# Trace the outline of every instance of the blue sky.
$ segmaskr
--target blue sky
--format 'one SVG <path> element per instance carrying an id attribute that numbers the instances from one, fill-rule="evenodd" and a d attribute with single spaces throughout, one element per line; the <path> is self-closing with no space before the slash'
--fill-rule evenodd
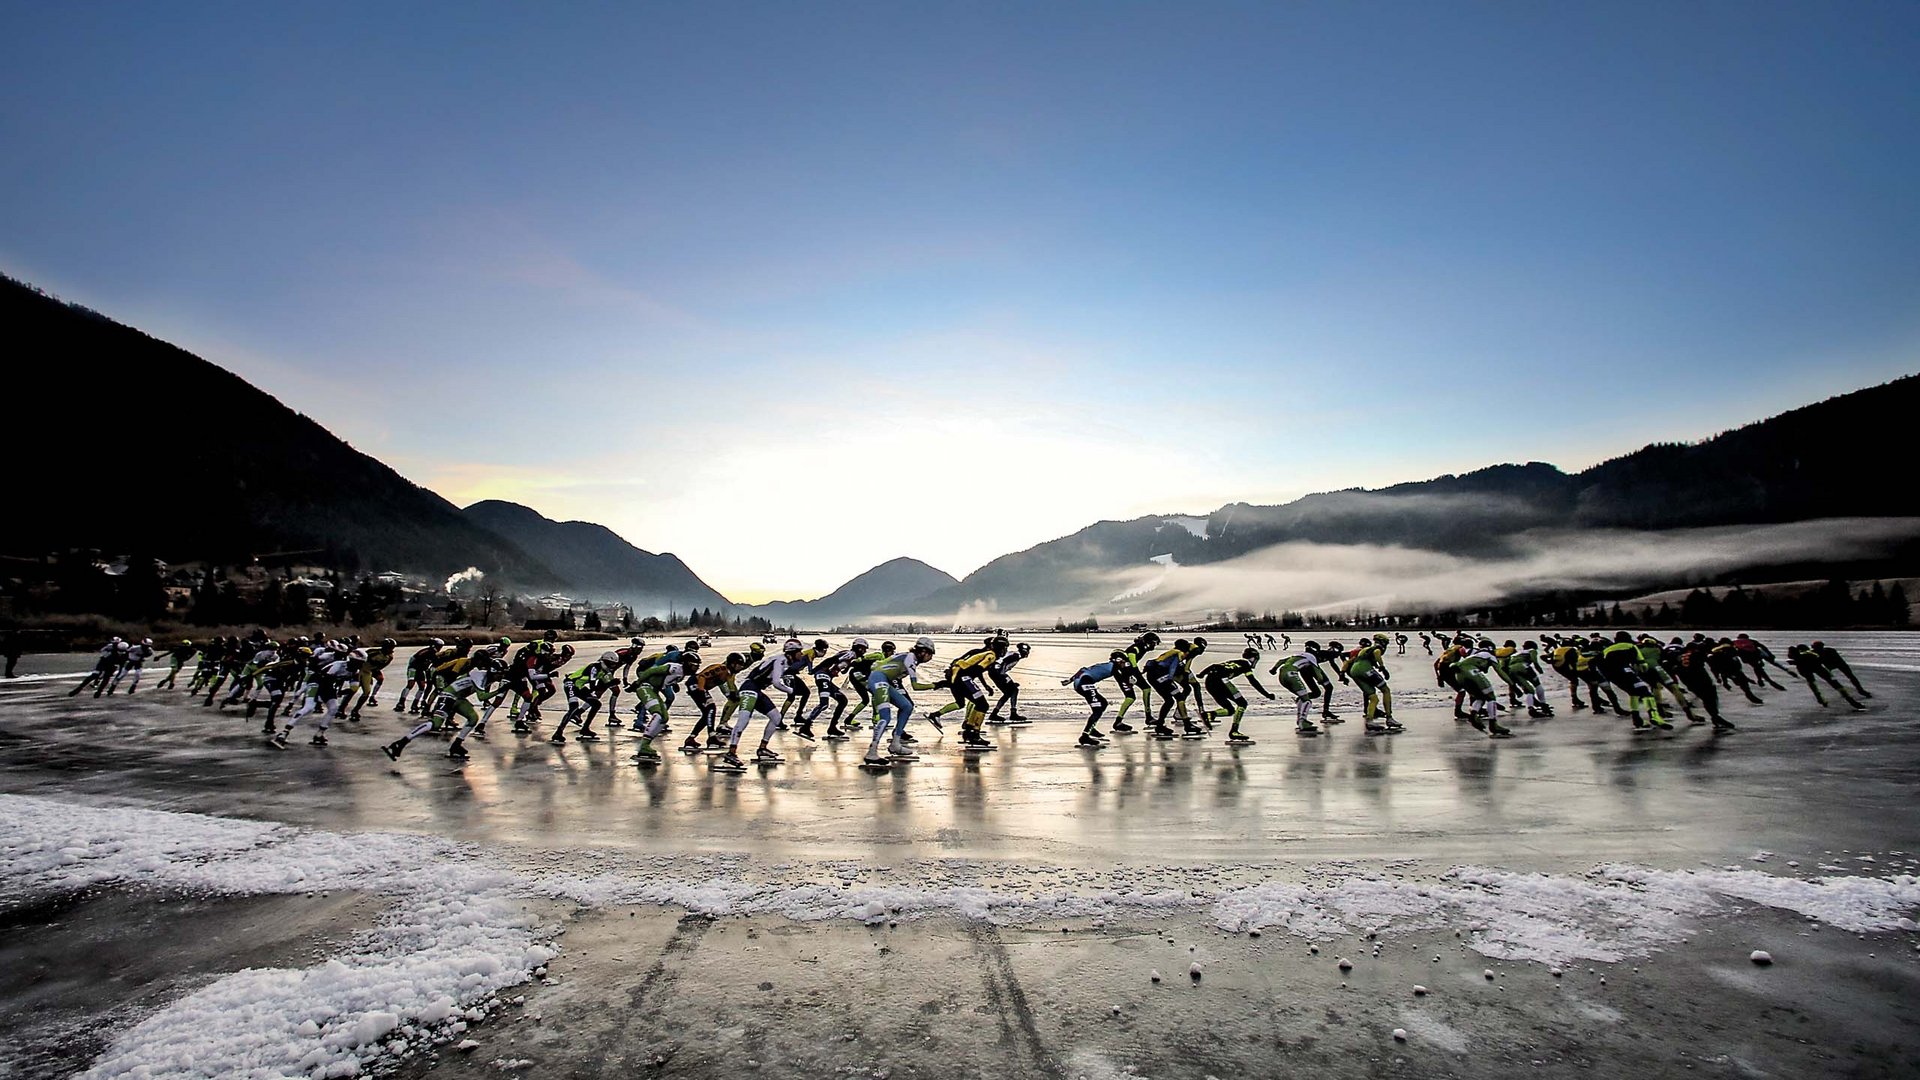
<path id="1" fill-rule="evenodd" d="M 1413 479 L 1511 458 L 1581 466 L 1658 438 L 1691 437 L 1920 368 L 1920 7 L 1910 4 L 739 5 L 46 5 L 3 1 L 0 15 L 0 268 L 177 342 L 237 371 L 448 498 L 512 497 L 555 517 L 600 520 L 647 549 L 674 551 L 736 600 L 815 595 L 887 557 L 914 554 L 954 573 L 1093 521 Z"/>

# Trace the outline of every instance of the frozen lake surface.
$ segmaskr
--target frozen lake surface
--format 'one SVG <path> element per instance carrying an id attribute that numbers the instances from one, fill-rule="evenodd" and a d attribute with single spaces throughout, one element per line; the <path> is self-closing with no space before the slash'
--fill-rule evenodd
<path id="1" fill-rule="evenodd" d="M 1722 707 L 1742 730 L 1716 739 L 1701 727 L 1636 737 L 1624 720 L 1569 711 L 1559 677 L 1546 677 L 1559 717 L 1510 720 L 1520 736 L 1496 744 L 1453 720 L 1417 641 L 1391 664 L 1405 735 L 1367 738 L 1351 688 L 1335 695 L 1349 722 L 1314 740 L 1292 735 L 1289 710 L 1255 697 L 1246 727 L 1258 745 L 1124 739 L 1099 752 L 1072 746 L 1085 708 L 1058 680 L 1124 638 L 1035 634 L 1033 656 L 1017 670 L 1032 727 L 988 729 L 1002 749 L 975 759 L 916 720 L 923 761 L 875 777 L 858 768 L 863 743 L 809 745 L 783 735 L 786 764 L 733 777 L 673 753 L 657 770 L 636 769 L 624 731 L 595 746 L 495 734 L 457 769 L 426 739 L 394 765 L 377 750 L 401 725 L 388 708 L 337 726 L 329 748 L 265 749 L 253 723 L 147 690 L 131 700 L 64 696 L 85 657 L 28 657 L 21 670 L 52 675 L 0 686 L 0 1075 L 342 1075 L 387 1068 L 432 1075 L 1061 1075 L 1462 1075 L 1617 1068 L 1676 1075 L 1914 1074 L 1920 1058 L 1910 1004 L 1919 988 L 1920 811 L 1915 808 L 1920 635 L 1828 633 L 1875 695 L 1866 713 L 1819 708 L 1802 685 Z M 1212 654 L 1237 655 L 1238 635 L 1216 635 Z M 1814 634 L 1766 633 L 1777 652 Z M 973 639 L 941 637 L 945 657 Z"/>

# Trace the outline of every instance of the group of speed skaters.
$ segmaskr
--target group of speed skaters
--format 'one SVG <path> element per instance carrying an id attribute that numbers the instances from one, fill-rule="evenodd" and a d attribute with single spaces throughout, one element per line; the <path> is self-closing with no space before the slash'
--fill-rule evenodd
<path id="1" fill-rule="evenodd" d="M 968 755 L 995 750 L 985 726 L 1026 726 L 1015 669 L 1034 649 L 997 630 L 936 669 L 937 643 L 923 635 L 904 647 L 857 636 L 840 649 L 823 640 L 757 641 L 710 664 L 702 658 L 705 637 L 651 651 L 640 637 L 569 670 L 576 650 L 552 633 L 517 647 L 507 638 L 481 646 L 433 640 L 407 657 L 404 685 L 391 708 L 419 719 L 382 750 L 396 762 L 413 742 L 430 734 L 448 737 L 446 756 L 463 762 L 503 705 L 516 735 L 532 735 L 550 705 L 561 713 L 546 736 L 551 743 L 600 741 L 595 721 L 620 729 L 619 698 L 629 694 L 638 765 L 658 765 L 674 706 L 684 696 L 697 712 L 679 751 L 729 773 L 783 762 L 775 741 L 785 731 L 806 742 L 867 740 L 862 765 L 879 771 L 916 760 L 913 691 L 948 691 L 952 700 L 919 715 L 944 734 L 944 717 L 960 712 L 957 748 Z M 1870 696 L 1839 652 L 1819 641 L 1788 648 L 1785 664 L 1752 637 L 1668 639 L 1621 630 L 1497 643 L 1488 635 L 1421 633 L 1437 687 L 1454 692 L 1454 717 L 1494 739 L 1512 738 L 1501 711 L 1524 709 L 1534 719 L 1555 715 L 1542 679 L 1551 671 L 1566 681 L 1571 706 L 1630 718 L 1634 731 L 1672 730 L 1675 715 L 1719 733 L 1737 730 L 1720 712 L 1720 691 L 1737 691 L 1758 705 L 1760 688 L 1785 689 L 1768 668 L 1802 679 L 1823 707 L 1822 683 L 1857 711 Z M 1153 740 L 1206 739 L 1223 725 L 1229 746 L 1253 745 L 1242 726 L 1250 705 L 1239 682 L 1270 701 L 1291 695 L 1294 733 L 1310 738 L 1343 721 L 1332 705 L 1337 683 L 1358 689 L 1366 736 L 1398 735 L 1390 664 L 1406 654 L 1407 635 L 1366 634 L 1353 646 L 1307 641 L 1298 649 L 1282 634 L 1278 658 L 1266 664 L 1258 645 L 1277 642 L 1252 633 L 1238 656 L 1208 663 L 1205 636 L 1166 641 L 1148 632 L 1060 680 L 1089 706 L 1077 745 L 1093 752 L 1136 732 Z M 391 638 L 363 646 L 357 639 L 274 642 L 259 630 L 250 638 L 177 643 L 164 650 L 172 668 L 158 686 L 170 690 L 183 666 L 199 660 L 187 689 L 210 706 L 244 706 L 247 717 L 265 711 L 262 735 L 283 750 L 297 725 L 312 720 L 312 744 L 324 746 L 334 720 L 359 720 L 376 699 L 397 649 Z M 127 674 L 129 694 L 153 645 L 113 640 L 79 688 L 112 694 Z M 1102 688 L 1106 683 L 1121 700 L 1106 731 L 1099 726 L 1112 705 Z M 760 737 L 749 755 L 740 749 L 757 720 Z M 1140 727 L 1126 722 L 1136 703 Z"/>

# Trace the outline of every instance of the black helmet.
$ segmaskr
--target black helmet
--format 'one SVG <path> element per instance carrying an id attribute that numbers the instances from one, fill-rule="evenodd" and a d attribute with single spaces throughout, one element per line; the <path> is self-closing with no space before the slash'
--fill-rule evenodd
<path id="1" fill-rule="evenodd" d="M 829 644 L 825 638 L 818 638 L 814 643 L 814 647 L 817 651 L 824 652 L 829 649 Z"/>
<path id="2" fill-rule="evenodd" d="M 1249 647 L 1244 649 L 1242 655 L 1243 659 L 1250 661 L 1257 661 L 1260 655 L 1257 649 Z"/>
<path id="3" fill-rule="evenodd" d="M 746 662 L 746 658 L 738 652 L 728 653 L 725 659 L 725 663 L 730 666 L 745 666 Z"/>
<path id="4" fill-rule="evenodd" d="M 1191 643 L 1186 639 L 1176 639 L 1173 646 L 1174 649 L 1183 652 L 1187 651 L 1190 647 Z"/>
<path id="5" fill-rule="evenodd" d="M 697 668 L 701 663 L 701 657 L 695 652 L 683 650 L 680 655 L 678 662 L 683 665 L 688 667 Z"/>
<path id="6" fill-rule="evenodd" d="M 897 645 L 892 641 L 882 641 L 880 648 L 881 653 L 886 656 L 892 656 L 897 650 Z"/>

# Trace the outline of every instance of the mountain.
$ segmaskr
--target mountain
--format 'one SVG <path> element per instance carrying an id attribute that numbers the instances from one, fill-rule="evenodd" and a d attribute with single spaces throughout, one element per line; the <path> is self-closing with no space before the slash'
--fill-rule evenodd
<path id="1" fill-rule="evenodd" d="M 768 618 L 776 624 L 813 628 L 827 628 L 838 622 L 896 611 L 903 605 L 934 592 L 957 585 L 959 581 L 947 573 L 915 559 L 900 557 L 882 564 L 853 578 L 826 596 L 815 600 L 775 602 L 758 606 L 752 612 Z"/>
<path id="2" fill-rule="evenodd" d="M 1077 532 L 994 560 L 959 582 L 904 606 L 905 612 L 940 616 L 977 604 L 1020 613 L 1056 608 L 1069 615 L 1093 610 L 1114 599 L 1117 575 L 1162 564 L 1203 567 L 1297 541 L 1328 545 L 1385 545 L 1473 558 L 1512 557 L 1535 529 L 1663 529 L 1768 525 L 1826 519 L 1920 517 L 1920 487 L 1905 479 L 1900 437 L 1920 413 L 1920 376 L 1910 376 L 1797 409 L 1696 443 L 1658 443 L 1571 475 L 1545 463 L 1507 464 L 1374 490 L 1359 489 L 1313 494 L 1282 505 L 1228 504 L 1202 520 L 1165 515 L 1096 523 Z M 1753 565 L 1818 571 L 1819 561 L 1755 553 Z M 1920 548 L 1909 541 L 1893 551 L 1894 561 L 1920 559 Z"/>
<path id="3" fill-rule="evenodd" d="M 450 502 L 408 480 L 238 377 L 190 353 L 80 307 L 66 304 L 10 278 L 0 277 L 0 321 L 10 345 L 9 392 L 17 410 L 40 412 L 40 424 L 17 417 L 0 431 L 0 455 L 33 480 L 13 485 L 0 553 L 30 556 L 65 548 L 97 548 L 109 553 L 143 553 L 171 561 L 244 562 L 259 554 L 314 550 L 313 562 L 368 571 L 399 569 L 438 577 L 473 566 L 517 584 L 552 581 L 553 572 L 520 547 L 467 520 Z"/>
<path id="4" fill-rule="evenodd" d="M 730 602 L 704 582 L 675 555 L 650 553 L 629 543 L 603 525 L 580 521 L 556 522 L 527 507 L 510 502 L 487 499 L 460 511 L 469 522 L 535 553 L 578 598 L 626 602 L 642 614 L 676 609 L 683 613 L 697 607 L 731 608 Z"/>

